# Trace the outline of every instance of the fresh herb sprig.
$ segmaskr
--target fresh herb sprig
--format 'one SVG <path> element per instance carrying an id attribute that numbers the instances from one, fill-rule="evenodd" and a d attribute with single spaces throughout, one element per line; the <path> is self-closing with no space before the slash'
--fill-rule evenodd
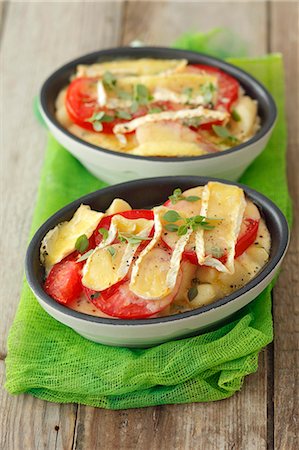
<path id="1" fill-rule="evenodd" d="M 75 247 L 78 252 L 80 253 L 84 253 L 87 249 L 89 245 L 89 241 L 86 235 L 84 234 L 80 236 L 79 236 L 76 241 L 75 243 Z"/>
<path id="2" fill-rule="evenodd" d="M 239 141 L 236 137 L 232 135 L 226 127 L 217 125 L 212 125 L 213 130 L 217 136 L 221 137 L 224 141 L 229 141 L 233 143 L 238 143 Z"/>
<path id="3" fill-rule="evenodd" d="M 102 239 L 103 241 L 107 240 L 109 233 L 107 229 L 105 228 L 101 228 L 97 231 L 100 232 L 98 233 L 102 235 Z"/>
<path id="4" fill-rule="evenodd" d="M 194 232 L 201 228 L 205 230 L 211 230 L 215 228 L 215 226 L 210 224 L 210 220 L 213 220 L 200 215 L 195 216 L 186 218 L 182 217 L 177 211 L 173 210 L 169 210 L 163 215 L 163 219 L 167 222 L 165 226 L 165 230 L 177 232 L 178 236 L 184 236 L 191 228 Z M 177 224 L 177 222 L 181 222 L 181 224 Z"/>
<path id="5" fill-rule="evenodd" d="M 216 86 L 212 83 L 210 82 L 206 82 L 208 83 L 204 83 L 201 87 L 200 90 L 203 97 L 204 104 L 206 105 L 211 104 L 216 90 Z"/>
<path id="6" fill-rule="evenodd" d="M 110 246 L 105 249 L 110 253 L 110 255 L 113 257 L 111 258 L 115 257 L 115 256 L 117 252 L 117 251 L 114 247 Z"/>
<path id="7" fill-rule="evenodd" d="M 117 79 L 111 72 L 107 71 L 103 74 L 103 76 L 102 81 L 105 88 L 109 90 L 113 90 L 116 88 L 117 80 Z"/>
<path id="8" fill-rule="evenodd" d="M 85 122 L 91 122 L 95 131 L 102 131 L 103 129 L 103 124 L 104 122 L 109 123 L 107 122 L 112 122 L 115 118 L 114 116 L 108 115 L 103 111 L 97 111 L 99 112 L 94 112 L 92 116 L 89 118 L 85 119 Z"/>
<path id="9" fill-rule="evenodd" d="M 172 204 L 177 204 L 179 201 L 184 200 L 190 202 L 195 202 L 201 199 L 197 196 L 185 196 L 182 194 L 182 190 L 180 188 L 176 188 L 173 192 L 173 194 L 168 197 Z"/>
<path id="10" fill-rule="evenodd" d="M 231 113 L 231 115 L 234 121 L 238 122 L 241 121 L 241 117 L 237 110 L 235 109 L 233 109 Z"/>
<path id="11" fill-rule="evenodd" d="M 118 238 L 120 241 L 121 242 L 126 242 L 132 245 L 139 245 L 142 241 L 146 241 L 152 239 L 150 238 L 144 238 L 140 236 L 128 233 L 123 233 L 119 232 L 118 234 Z"/>

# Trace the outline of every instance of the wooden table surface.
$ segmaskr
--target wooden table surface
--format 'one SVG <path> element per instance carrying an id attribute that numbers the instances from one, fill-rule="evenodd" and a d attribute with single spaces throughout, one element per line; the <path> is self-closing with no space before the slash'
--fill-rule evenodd
<path id="1" fill-rule="evenodd" d="M 6 2 L 0 4 L 1 42 L 1 144 L 1 236 L 2 268 L 0 272 L 1 304 L 0 363 L 1 381 L 5 379 L 5 363 L 7 334 L 15 313 L 20 294 L 24 258 L 46 142 L 46 133 L 37 123 L 32 112 L 32 102 L 44 78 L 54 69 L 68 60 L 90 51 L 129 43 L 135 38 L 150 44 L 170 45 L 180 33 L 191 30 L 204 31 L 220 26 L 228 27 L 239 35 L 248 45 L 250 55 L 261 55 L 267 52 L 283 52 L 286 75 L 287 113 L 289 134 L 288 157 L 289 186 L 294 202 L 295 219 L 291 244 L 278 284 L 274 291 L 273 311 L 275 327 L 275 342 L 261 353 L 258 372 L 247 377 L 243 389 L 230 399 L 214 403 L 161 406 L 135 410 L 109 411 L 74 404 L 62 405 L 44 402 L 27 395 L 12 397 L 1 388 L 0 448 L 5 450 L 58 449 L 200 449 L 204 450 L 233 449 L 295 449 L 298 406 L 298 325 L 299 257 L 298 225 L 299 197 L 298 154 L 299 67 L 298 48 L 299 2 L 234 2 L 164 1 L 160 2 L 139 1 L 97 2 Z"/>

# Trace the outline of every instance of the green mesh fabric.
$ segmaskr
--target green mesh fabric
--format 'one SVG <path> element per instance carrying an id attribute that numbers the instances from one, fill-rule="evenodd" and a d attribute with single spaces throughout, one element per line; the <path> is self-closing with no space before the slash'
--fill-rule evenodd
<path id="1" fill-rule="evenodd" d="M 110 347 L 90 342 L 81 337 L 72 330 L 53 319 L 41 308 L 31 292 L 25 281 L 20 302 L 8 339 L 7 373 L 6 388 L 12 394 L 28 393 L 39 398 L 55 402 L 75 402 L 110 409 L 122 409 L 163 404 L 214 401 L 228 397 L 241 388 L 245 376 L 257 370 L 259 351 L 273 339 L 271 308 L 271 287 L 267 288 L 259 297 L 235 316 L 232 322 L 214 331 L 195 337 L 167 343 L 148 349 L 133 349 Z M 231 62 L 250 72 L 267 86 L 275 98 L 279 111 L 278 120 L 272 137 L 265 151 L 247 170 L 241 181 L 269 196 L 290 219 L 290 208 L 285 169 L 286 129 L 284 115 L 284 89 L 282 59 L 280 55 L 270 55 L 262 58 L 252 59 L 231 59 Z M 42 173 L 31 233 L 49 216 L 64 205 L 82 195 L 106 185 L 92 176 L 50 136 Z M 178 45 L 200 51 L 203 47 L 203 35 L 186 35 Z"/>

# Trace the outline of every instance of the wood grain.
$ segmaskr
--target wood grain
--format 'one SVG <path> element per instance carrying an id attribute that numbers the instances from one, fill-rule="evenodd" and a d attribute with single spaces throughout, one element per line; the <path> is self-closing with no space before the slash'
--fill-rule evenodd
<path id="1" fill-rule="evenodd" d="M 73 441 L 73 435 L 77 409 L 75 405 L 59 405 L 39 400 L 28 395 L 10 396 L 2 389 L 0 392 L 0 403 L 2 411 L 0 418 L 0 448 L 4 450 L 18 450 L 22 449 L 31 450 L 36 449 L 40 450 L 47 449 L 70 449 Z M 4 380 L 4 362 L 0 360 L 0 383 L 3 384 Z"/>
<path id="2" fill-rule="evenodd" d="M 118 45 L 120 37 L 122 10 L 122 3 L 101 2 L 101 4 L 62 3 L 58 4 L 14 3 L 7 4 L 1 46 L 1 113 L 1 149 L 4 149 L 0 168 L 1 218 L 1 235 L 6 238 L 1 241 L 1 254 L 5 261 L 6 270 L 0 270 L 0 305 L 1 319 L 0 350 L 1 358 L 5 358 L 7 333 L 13 319 L 19 299 L 23 269 L 23 263 L 46 142 L 46 132 L 37 122 L 32 112 L 33 100 L 46 76 L 57 67 L 68 60 L 94 49 Z M 35 399 L 30 396 L 11 397 L 2 388 L 0 396 L 0 448 L 6 450 L 71 449 L 75 425 L 77 406 L 52 404 Z M 1 378 L 3 379 L 4 363 L 0 360 Z"/>
<path id="3" fill-rule="evenodd" d="M 260 359 L 260 371 L 248 378 L 242 391 L 231 398 L 220 402 L 211 403 L 176 405 L 168 405 L 148 408 L 119 411 L 109 411 L 79 406 L 74 444 L 74 449 L 78 450 L 89 449 L 123 449 L 132 450 L 189 449 L 212 450 L 219 449 L 223 450 L 236 449 L 252 450 L 256 449 L 263 450 L 267 448 L 266 437 L 266 385 L 265 358 L 263 353 Z"/>
<path id="4" fill-rule="evenodd" d="M 299 306 L 298 302 L 299 294 L 299 278 L 298 274 L 299 256 L 299 183 L 298 175 L 299 123 L 299 91 L 298 87 L 299 73 L 299 2 L 289 2 L 283 3 L 279 2 L 271 4 L 271 50 L 283 52 L 285 66 L 287 103 L 286 107 L 289 138 L 288 153 L 288 175 L 290 191 L 293 199 L 294 221 L 290 246 L 278 284 L 274 292 L 274 299 L 273 308 L 275 325 L 274 358 L 274 436 L 275 448 L 292 450 L 298 447 L 299 397 L 298 372 L 299 366 Z"/>
<path id="5" fill-rule="evenodd" d="M 11 3 L 7 5 L 5 32 L 2 39 L 1 62 L 1 70 L 3 74 L 1 108 L 8 104 L 13 106 L 2 111 L 2 146 L 3 151 L 0 176 L 2 201 L 1 205 L 2 229 L 3 242 L 0 252 L 5 255 L 6 271 L 0 270 L 0 283 L 1 289 L 0 306 L 2 313 L 3 328 L 0 335 L 0 353 L 5 356 L 7 333 L 14 316 L 20 293 L 23 270 L 23 263 L 44 153 L 46 141 L 46 130 L 38 125 L 33 113 L 33 101 L 43 81 L 56 67 L 81 54 L 105 47 L 117 45 L 120 38 L 122 11 L 122 3 L 101 2 L 101 4 L 63 3 L 59 4 Z"/>
<path id="6" fill-rule="evenodd" d="M 265 53 L 267 40 L 266 16 L 267 12 L 266 2 L 260 1 L 252 6 L 252 2 L 206 1 L 156 1 L 152 2 L 146 1 L 128 1 L 126 5 L 123 35 L 123 43 L 128 44 L 133 40 L 138 39 L 148 45 L 171 45 L 182 33 L 191 32 L 207 32 L 214 28 L 223 27 L 230 29 L 237 36 L 241 36 L 241 40 L 245 43 L 249 54 L 259 55 Z M 233 47 L 237 47 L 239 42 L 232 42 Z M 242 31 L 239 29 L 242 23 Z"/>
<path id="7" fill-rule="evenodd" d="M 55 67 L 82 53 L 139 39 L 149 44 L 168 45 L 181 33 L 187 31 L 205 31 L 218 26 L 231 28 L 247 42 L 251 55 L 264 54 L 268 49 L 284 51 L 287 72 L 288 114 L 290 139 L 289 152 L 289 179 L 295 207 L 298 212 L 299 182 L 297 173 L 298 163 L 298 80 L 298 2 L 275 2 L 270 5 L 265 2 L 180 2 L 176 1 L 152 2 L 148 1 L 128 2 L 102 2 L 69 3 L 6 3 L 1 44 L 1 70 L 3 74 L 1 88 L 2 147 L 4 152 L 0 169 L 2 234 L 5 238 L 0 250 L 5 257 L 6 270 L 0 272 L 0 308 L 1 314 L 0 355 L 5 356 L 7 331 L 12 321 L 18 301 L 23 269 L 23 261 L 46 139 L 44 130 L 38 126 L 31 112 L 33 99 L 42 81 Z M 23 448 L 30 449 L 137 449 L 264 450 L 273 448 L 273 434 L 276 449 L 295 450 L 296 415 L 295 410 L 298 399 L 296 391 L 296 338 L 298 331 L 298 307 L 294 301 L 298 295 L 298 275 L 295 270 L 299 252 L 297 212 L 290 251 L 274 297 L 275 336 L 274 359 L 270 349 L 261 353 L 258 373 L 248 377 L 241 392 L 222 402 L 203 404 L 174 405 L 122 411 L 109 411 L 82 406 L 49 404 L 25 395 L 12 397 L 2 390 L 0 394 L 1 415 L 0 422 L 0 448 L 11 450 Z M 0 361 L 1 385 L 4 374 L 4 363 Z M 269 418 L 267 426 L 267 403 Z M 272 378 L 272 363 L 275 372 Z"/>

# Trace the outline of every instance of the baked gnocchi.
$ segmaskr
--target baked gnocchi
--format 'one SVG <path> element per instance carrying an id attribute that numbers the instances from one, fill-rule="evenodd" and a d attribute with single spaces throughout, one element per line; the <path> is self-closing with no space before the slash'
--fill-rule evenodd
<path id="1" fill-rule="evenodd" d="M 178 187 L 164 204 L 150 209 L 132 209 L 128 203 L 116 198 L 106 212 L 92 211 L 88 205 L 81 205 L 70 221 L 61 223 L 45 235 L 40 248 L 40 258 L 45 270 L 44 290 L 54 299 L 72 309 L 95 316 L 131 319 L 165 316 L 202 307 L 226 296 L 245 285 L 262 269 L 269 259 L 271 241 L 268 229 L 256 205 L 246 197 L 243 190 L 237 186 L 216 182 L 210 182 L 204 186 L 196 187 L 183 192 Z"/>
<path id="2" fill-rule="evenodd" d="M 77 137 L 102 148 L 134 155 L 150 157 L 176 157 L 197 156 L 226 150 L 250 139 L 259 129 L 258 105 L 256 101 L 246 95 L 236 79 L 215 67 L 199 64 L 188 64 L 188 60 L 167 60 L 143 58 L 141 59 L 119 60 L 89 65 L 79 65 L 68 86 L 61 91 L 56 100 L 56 118 L 64 128 Z"/>

